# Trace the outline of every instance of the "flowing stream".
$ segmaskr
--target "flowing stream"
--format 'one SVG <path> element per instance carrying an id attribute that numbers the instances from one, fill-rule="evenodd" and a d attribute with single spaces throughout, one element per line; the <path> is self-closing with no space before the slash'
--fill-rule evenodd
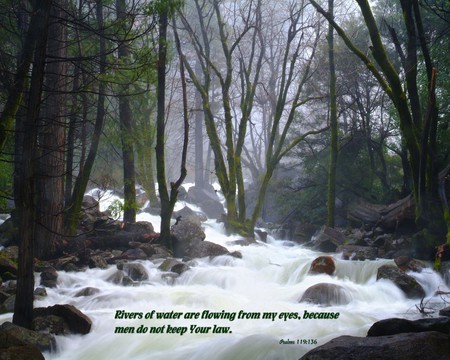
<path id="1" fill-rule="evenodd" d="M 226 246 L 231 251 L 238 250 L 242 255 L 242 259 L 226 256 L 193 260 L 190 270 L 175 278 L 158 269 L 160 262 L 142 261 L 150 277 L 138 286 L 126 287 L 106 281 L 117 270 L 114 265 L 104 270 L 90 269 L 80 273 L 59 272 L 57 288 L 47 290 L 48 296 L 35 302 L 36 308 L 61 303 L 72 304 L 91 318 L 93 323 L 91 332 L 86 335 L 57 336 L 57 351 L 43 354 L 47 360 L 124 360 L 153 359 L 172 360 L 179 359 L 208 360 L 297 359 L 311 349 L 341 335 L 365 336 L 370 326 L 376 321 L 390 317 L 416 318 L 421 316 L 416 307 L 420 301 L 407 299 L 399 289 L 387 280 L 376 281 L 377 267 L 394 261 L 388 260 L 366 261 L 344 261 L 336 253 L 336 272 L 333 276 L 308 274 L 310 263 L 320 254 L 289 242 L 275 240 L 269 237 L 268 242 L 249 246 L 229 245 L 238 237 L 224 235 L 221 225 L 211 220 L 204 224 L 207 240 Z M 321 282 L 333 283 L 344 287 L 351 299 L 350 304 L 326 307 L 298 302 L 308 287 Z M 432 295 L 437 290 L 449 291 L 441 277 L 430 269 L 426 269 L 420 274 L 413 274 L 427 291 L 429 304 L 440 301 Z M 309 313 L 339 313 L 338 319 L 304 319 L 305 310 Z M 74 297 L 84 287 L 95 287 L 101 291 L 93 295 Z M 152 221 L 158 231 L 159 219 L 142 213 L 138 220 Z M 117 327 L 134 328 L 134 333 L 115 333 Z M 124 313 L 138 313 L 136 319 L 124 318 Z M 173 318 L 157 319 L 157 313 L 165 313 Z M 0 317 L 0 323 L 10 319 L 10 313 Z M 35 282 L 39 285 L 39 273 Z M 146 333 L 136 333 L 146 329 Z"/>

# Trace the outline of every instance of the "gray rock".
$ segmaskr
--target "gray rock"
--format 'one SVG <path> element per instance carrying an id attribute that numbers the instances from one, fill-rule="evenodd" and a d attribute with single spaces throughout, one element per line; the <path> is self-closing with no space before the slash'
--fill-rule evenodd
<path id="1" fill-rule="evenodd" d="M 83 313 L 72 305 L 66 304 L 58 304 L 44 308 L 34 308 L 34 317 L 44 317 L 52 315 L 60 317 L 66 322 L 71 333 L 78 334 L 85 334 L 89 333 L 92 325 L 90 318 Z"/>
<path id="2" fill-rule="evenodd" d="M 450 331 L 450 318 L 446 317 L 441 317 L 439 318 L 429 318 L 414 320 L 415 321 L 399 318 L 392 318 L 379 321 L 373 324 L 369 330 L 367 336 L 384 336 L 405 333 L 432 331 L 440 332 L 448 335 Z"/>
<path id="3" fill-rule="evenodd" d="M 366 246 L 352 245 L 342 245 L 337 247 L 336 252 L 342 254 L 343 259 L 348 260 L 362 260 L 360 261 L 369 260 L 376 260 L 378 253 L 377 248 L 373 247 Z"/>
<path id="4" fill-rule="evenodd" d="M 8 331 L 0 328 L 0 359 L 11 360 L 44 360 L 44 357 L 37 346 L 35 345 L 28 344 L 22 340 L 13 335 Z"/>
<path id="5" fill-rule="evenodd" d="M 144 266 L 140 263 L 121 263 L 116 265 L 118 269 L 123 271 L 125 276 L 128 276 L 131 280 L 136 281 L 143 281 L 148 279 L 148 275 L 146 270 Z"/>
<path id="6" fill-rule="evenodd" d="M 49 351 L 55 348 L 56 344 L 55 339 L 52 335 L 30 330 L 16 325 L 10 322 L 6 322 L 0 325 L 0 329 L 5 332 L 9 335 L 13 336 L 21 341 L 26 344 L 35 346 L 41 351 Z M 10 359 L 15 359 L 14 357 Z"/>
<path id="7" fill-rule="evenodd" d="M 40 285 L 51 288 L 56 287 L 57 282 L 58 274 L 55 268 L 48 266 L 43 269 L 40 275 Z"/>
<path id="8" fill-rule="evenodd" d="M 420 284 L 412 277 L 408 275 L 401 270 L 397 266 L 391 265 L 383 265 L 378 269 L 377 276 L 377 280 L 382 279 L 386 279 L 391 281 L 401 289 L 405 293 L 408 298 L 422 298 L 426 295 L 424 290 Z"/>
<path id="9" fill-rule="evenodd" d="M 351 297 L 347 290 L 341 286 L 329 283 L 319 283 L 308 288 L 302 296 L 299 302 L 308 302 L 316 304 L 325 305 L 323 306 L 342 305 L 347 304 L 351 301 Z"/>
<path id="10" fill-rule="evenodd" d="M 323 226 L 319 231 L 314 234 L 311 240 L 307 245 L 311 247 L 316 250 L 326 252 L 335 252 L 338 246 L 343 245 L 345 241 L 345 236 L 339 231 L 335 229 L 325 226 Z"/>
<path id="11" fill-rule="evenodd" d="M 420 333 L 405 333 L 394 335 L 375 337 L 365 337 L 341 336 L 332 340 L 325 344 L 313 349 L 300 358 L 300 360 L 403 360 L 446 360 L 450 359 L 449 335 L 437 332 L 422 332 Z"/>

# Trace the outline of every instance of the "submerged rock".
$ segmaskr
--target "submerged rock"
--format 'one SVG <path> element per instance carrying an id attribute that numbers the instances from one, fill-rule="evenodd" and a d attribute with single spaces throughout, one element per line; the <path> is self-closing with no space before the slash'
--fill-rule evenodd
<path id="1" fill-rule="evenodd" d="M 422 298 L 426 295 L 424 290 L 420 284 L 412 277 L 407 274 L 394 265 L 383 265 L 378 269 L 377 276 L 377 280 L 382 279 L 386 279 L 391 281 L 401 289 L 405 294 L 408 298 Z"/>
<path id="2" fill-rule="evenodd" d="M 336 268 L 334 259 L 330 256 L 321 256 L 317 258 L 311 263 L 311 264 L 309 272 L 313 274 L 320 274 L 324 273 L 330 275 L 334 273 Z"/>
<path id="3" fill-rule="evenodd" d="M 377 248 L 373 247 L 356 245 L 341 245 L 336 250 L 337 253 L 342 253 L 343 260 L 357 260 L 361 261 L 368 260 L 374 260 L 377 258 L 378 252 Z"/>
<path id="4" fill-rule="evenodd" d="M 327 283 L 319 283 L 308 288 L 302 296 L 299 302 L 308 302 L 325 306 L 340 305 L 348 304 L 351 300 L 351 297 L 347 290 L 341 286 L 335 284 Z"/>

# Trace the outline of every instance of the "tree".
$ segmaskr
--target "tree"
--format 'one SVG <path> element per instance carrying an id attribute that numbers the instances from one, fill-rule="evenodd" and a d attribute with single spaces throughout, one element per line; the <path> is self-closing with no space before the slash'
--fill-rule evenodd
<path id="1" fill-rule="evenodd" d="M 196 53 L 196 62 L 201 64 L 203 73 L 200 79 L 187 58 L 183 58 L 187 70 L 195 86 L 202 96 L 205 126 L 214 155 L 216 175 L 226 202 L 227 212 L 226 224 L 229 231 L 253 236 L 253 231 L 261 212 L 268 185 L 276 167 L 284 156 L 294 147 L 307 136 L 317 133 L 316 130 L 308 131 L 287 145 L 285 142 L 289 129 L 300 106 L 311 100 L 301 92 L 309 77 L 316 47 L 320 31 L 306 31 L 314 18 L 306 16 L 304 3 L 298 4 L 294 2 L 287 4 L 288 17 L 279 23 L 288 24 L 287 38 L 278 39 L 282 44 L 279 49 L 281 66 L 280 77 L 275 84 L 277 91 L 273 97 L 273 119 L 270 124 L 264 150 L 265 158 L 265 168 L 261 178 L 256 204 L 251 216 L 247 217 L 242 159 L 246 146 L 247 131 L 252 118 L 255 114 L 255 95 L 260 84 L 259 80 L 265 57 L 266 43 L 263 34 L 263 27 L 268 25 L 263 22 L 262 1 L 247 1 L 241 4 L 239 15 L 216 0 L 209 4 L 196 1 L 196 16 L 200 25 L 198 29 L 192 28 L 184 15 L 180 17 Z M 219 80 L 221 96 L 220 123 L 212 110 L 210 85 L 213 77 Z M 216 38 L 210 38 L 215 32 L 208 26 L 217 25 L 219 31 Z M 219 51 L 211 52 L 211 45 L 219 43 Z M 233 16 L 240 17 L 240 21 L 232 21 Z M 304 55 L 304 61 L 300 61 L 300 54 Z M 234 98 L 238 98 L 238 105 L 234 103 Z M 270 91 L 274 88 L 270 85 L 268 90 L 262 91 Z"/>
<path id="2" fill-rule="evenodd" d="M 50 259 L 56 252 L 56 243 L 64 231 L 64 184 L 65 162 L 65 150 L 66 104 L 67 48 L 67 31 L 66 24 L 67 4 L 66 0 L 53 1 L 51 12 L 51 21 L 49 31 L 46 69 L 44 87 L 45 95 L 39 123 L 38 136 L 39 167 L 37 176 L 39 196 L 35 246 L 35 255 L 42 259 Z"/>
<path id="3" fill-rule="evenodd" d="M 329 84 L 330 130 L 331 141 L 330 146 L 330 159 L 328 181 L 328 210 L 327 225 L 334 228 L 335 220 L 336 184 L 336 172 L 338 153 L 338 126 L 337 111 L 336 88 L 336 76 L 334 54 L 334 28 L 329 24 L 328 37 L 329 71 Z M 334 0 L 328 0 L 328 12 L 333 19 L 334 16 Z"/>
<path id="4" fill-rule="evenodd" d="M 136 218 L 136 187 L 133 138 L 132 139 L 133 129 L 132 110 L 130 106 L 129 95 L 129 84 L 124 83 L 118 94 L 119 104 L 119 114 L 121 142 L 122 146 L 123 170 L 124 196 L 124 205 L 123 222 L 135 222 Z M 128 26 L 133 26 L 125 23 L 126 15 L 126 4 L 125 0 L 116 0 L 117 18 L 124 30 L 124 34 L 129 32 Z M 125 35 L 120 41 L 118 48 L 118 59 L 125 66 L 131 54 Z"/>
<path id="5" fill-rule="evenodd" d="M 375 64 L 362 50 L 355 46 L 345 32 L 316 1 L 311 0 L 311 4 L 328 20 L 346 44 L 367 67 L 375 77 L 391 100 L 398 114 L 400 130 L 409 154 L 409 162 L 413 184 L 413 193 L 416 204 L 416 223 L 426 230 L 426 236 L 430 241 L 426 244 L 421 244 L 423 252 L 432 252 L 435 247 L 449 231 L 444 219 L 444 212 L 438 196 L 438 179 L 436 165 L 432 157 L 437 153 L 436 143 L 438 115 L 437 106 L 435 99 L 435 72 L 424 32 L 421 12 L 417 0 L 400 0 L 403 16 L 406 37 L 405 44 L 400 44 L 395 31 L 391 31 L 391 40 L 394 44 L 402 64 L 403 75 L 393 66 L 393 62 L 389 57 L 369 2 L 365 0 L 357 0 L 372 43 L 371 51 Z M 424 61 L 425 71 L 428 80 L 426 105 L 421 105 L 419 90 L 417 82 L 419 64 L 418 59 L 418 52 L 419 48 Z"/>
<path id="6" fill-rule="evenodd" d="M 154 11 L 158 16 L 159 31 L 158 44 L 158 65 L 157 74 L 158 78 L 157 93 L 157 125 L 156 140 L 157 172 L 158 190 L 160 198 L 161 208 L 161 215 L 160 238 L 169 248 L 173 250 L 173 246 L 170 228 L 170 222 L 174 207 L 177 200 L 178 190 L 186 176 L 186 160 L 189 128 L 187 110 L 186 85 L 184 77 L 184 68 L 182 62 L 180 62 L 180 72 L 183 90 L 183 108 L 184 130 L 184 139 L 183 143 L 180 176 L 176 182 L 170 182 L 170 194 L 167 186 L 165 160 L 165 99 L 166 77 L 167 49 L 167 32 L 169 17 L 173 16 L 174 12 L 181 4 L 177 1 L 165 3 L 158 3 Z M 178 51 L 181 55 L 181 51 L 177 34 L 176 39 Z"/>
<path id="7" fill-rule="evenodd" d="M 40 1 L 34 3 L 31 21 L 28 30 L 28 36 L 35 37 L 31 51 L 33 55 L 33 64 L 27 103 L 27 112 L 23 126 L 24 134 L 23 138 L 22 171 L 22 179 L 16 202 L 19 224 L 19 253 L 17 277 L 17 289 L 13 320 L 16 325 L 31 328 L 33 316 L 34 268 L 34 245 L 36 233 L 37 211 L 37 201 L 38 197 L 36 183 L 36 171 L 38 158 L 37 153 L 38 123 L 43 83 L 47 44 L 48 24 L 53 1 Z M 30 51 L 29 48 L 22 51 Z"/>

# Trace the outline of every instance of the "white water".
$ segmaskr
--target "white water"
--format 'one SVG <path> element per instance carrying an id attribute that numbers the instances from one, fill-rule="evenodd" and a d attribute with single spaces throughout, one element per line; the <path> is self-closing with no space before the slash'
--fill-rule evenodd
<path id="1" fill-rule="evenodd" d="M 228 245 L 238 237 L 224 235 L 220 225 L 211 220 L 205 224 L 206 239 L 242 253 L 242 259 L 225 256 L 209 259 L 194 260 L 191 264 L 191 269 L 173 281 L 157 268 L 161 262 L 142 261 L 149 274 L 149 280 L 135 287 L 126 287 L 110 283 L 105 280 L 116 271 L 115 265 L 105 270 L 91 269 L 78 273 L 59 272 L 58 287 L 54 289 L 47 289 L 48 297 L 34 302 L 36 307 L 49 306 L 58 303 L 68 303 L 75 306 L 91 318 L 93 323 L 91 332 L 86 335 L 57 336 L 57 352 L 44 353 L 46 360 L 138 360 L 142 359 L 163 360 L 187 359 L 200 360 L 254 360 L 297 359 L 314 347 L 341 335 L 365 336 L 368 329 L 375 321 L 390 317 L 417 318 L 419 314 L 415 306 L 420 301 L 406 299 L 400 290 L 388 281 L 376 281 L 376 269 L 391 260 L 367 261 L 345 261 L 336 256 L 336 274 L 332 276 L 324 275 L 308 275 L 309 264 L 320 254 L 286 242 L 269 239 L 269 243 L 249 246 Z M 339 312 L 339 319 L 293 319 L 283 320 L 278 318 L 274 321 L 267 319 L 225 319 L 151 319 L 115 319 L 116 310 L 147 313 L 153 310 L 160 312 L 200 312 L 204 311 L 237 313 L 241 310 L 254 313 L 273 312 L 279 314 L 283 312 L 303 314 L 305 310 L 312 312 Z M 298 302 L 307 287 L 321 282 L 328 282 L 343 286 L 350 293 L 352 300 L 348 305 L 324 307 Z M 221 327 L 230 327 L 231 333 L 223 334 L 192 334 L 188 332 L 183 335 L 163 333 L 159 334 L 114 334 L 115 326 L 138 327 L 142 325 L 148 327 L 173 326 L 189 328 L 192 324 L 209 327 L 215 324 Z M 440 277 L 429 269 L 415 277 L 425 286 L 429 299 L 437 289 L 448 291 Z M 75 297 L 75 293 L 88 286 L 99 288 L 100 292 L 94 295 L 85 297 Z M 149 220 L 158 228 L 159 219 L 142 213 L 137 220 Z M 297 340 L 317 340 L 317 345 L 297 344 Z M 10 314 L 0 317 L 0 323 L 10 319 Z M 280 344 L 280 340 L 289 340 L 296 344 Z M 39 284 L 39 274 L 36 274 L 36 284 Z"/>

